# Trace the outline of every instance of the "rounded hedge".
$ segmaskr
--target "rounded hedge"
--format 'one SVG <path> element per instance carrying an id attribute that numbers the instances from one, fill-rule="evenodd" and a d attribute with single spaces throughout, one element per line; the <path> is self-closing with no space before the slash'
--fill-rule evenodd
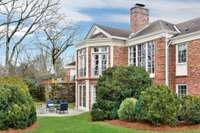
<path id="1" fill-rule="evenodd" d="M 2 130 L 10 128 L 18 129 L 25 128 L 33 124 L 36 120 L 36 110 L 34 104 L 30 95 L 27 95 L 27 93 L 17 87 L 11 86 L 0 86 L 0 126 L 0 130 Z"/>
<path id="2" fill-rule="evenodd" d="M 121 120 L 134 121 L 135 119 L 135 107 L 137 100 L 138 99 L 132 98 L 127 98 L 121 103 L 120 108 L 118 111 L 118 115 Z"/>
<path id="3" fill-rule="evenodd" d="M 180 97 L 180 103 L 179 118 L 180 121 L 185 121 L 186 123 L 195 124 L 199 124 L 200 122 L 200 99 L 199 97 L 191 96 L 186 96 L 184 97 Z"/>
<path id="4" fill-rule="evenodd" d="M 23 82 L 24 81 L 17 77 L 0 77 L 0 85 L 2 86 L 6 85 L 7 86 L 15 86 L 22 90 L 24 92 L 28 95 L 30 95 L 28 86 Z"/>
<path id="5" fill-rule="evenodd" d="M 94 112 L 98 110 L 100 110 L 104 115 L 103 119 L 115 119 L 119 117 L 118 116 L 117 112 L 121 103 L 125 98 L 129 97 L 133 97 L 138 98 L 141 92 L 151 85 L 151 80 L 149 77 L 149 75 L 144 68 L 140 67 L 131 66 L 127 67 L 119 67 L 109 68 L 103 72 L 103 73 L 98 80 L 96 88 L 97 88 L 97 98 L 95 107 L 92 109 L 96 109 L 92 112 L 92 119 L 94 120 L 98 120 L 97 116 Z M 103 120 L 102 119 L 98 119 L 101 120 Z"/>
<path id="6" fill-rule="evenodd" d="M 172 126 L 177 124 L 178 110 L 179 106 L 176 94 L 169 88 L 166 86 L 153 86 L 142 92 L 141 95 L 136 104 L 136 116 L 138 120 L 146 121 L 158 126 L 161 124 L 166 124 Z"/>

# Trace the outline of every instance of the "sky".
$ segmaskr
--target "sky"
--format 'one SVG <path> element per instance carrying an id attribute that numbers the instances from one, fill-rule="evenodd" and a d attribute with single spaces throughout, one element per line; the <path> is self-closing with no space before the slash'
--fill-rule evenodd
<path id="1" fill-rule="evenodd" d="M 75 24 L 80 26 L 80 29 L 77 35 L 79 41 L 83 39 L 93 24 L 98 23 L 96 24 L 101 24 L 114 27 L 126 29 L 130 29 L 129 9 L 135 5 L 136 3 L 140 3 L 145 4 L 148 9 L 149 7 L 150 15 L 150 22 L 160 19 L 162 19 L 172 23 L 177 23 L 185 21 L 196 17 L 200 17 L 200 0 L 61 0 L 62 4 L 61 5 L 60 12 L 65 14 L 65 19 Z M 72 55 L 74 55 L 75 50 L 73 46 L 63 54 L 63 58 L 65 59 L 64 64 L 70 63 Z M 0 53 L 0 60 L 4 59 L 3 58 Z"/>
<path id="2" fill-rule="evenodd" d="M 79 39 L 82 40 L 85 36 L 93 24 L 101 24 L 114 27 L 131 30 L 130 29 L 130 20 L 129 9 L 135 5 L 137 3 L 141 3 L 146 5 L 150 12 L 150 22 L 160 19 L 162 19 L 172 23 L 179 23 L 193 18 L 200 17 L 200 0 L 62 0 L 62 5 L 61 12 L 65 13 L 67 19 L 79 25 L 80 26 L 80 30 Z M 69 50 L 73 53 L 74 49 Z"/>

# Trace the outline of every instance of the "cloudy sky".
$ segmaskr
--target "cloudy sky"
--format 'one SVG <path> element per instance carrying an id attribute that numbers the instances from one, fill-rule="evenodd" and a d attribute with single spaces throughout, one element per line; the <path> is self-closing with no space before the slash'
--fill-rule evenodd
<path id="1" fill-rule="evenodd" d="M 162 19 L 173 23 L 177 23 L 191 19 L 196 17 L 200 17 L 200 0 L 61 0 L 62 4 L 61 5 L 61 12 L 65 14 L 67 20 L 76 24 L 80 26 L 80 30 L 78 35 L 80 40 L 84 38 L 85 35 L 94 23 L 102 24 L 114 27 L 122 28 L 126 29 L 130 29 L 129 18 L 129 9 L 134 6 L 135 3 L 141 3 L 145 4 L 150 11 L 150 21 L 154 21 L 160 19 Z M 74 48 L 70 48 L 63 56 L 65 60 L 65 64 L 70 62 L 71 58 L 74 54 Z M 0 54 L 0 64 L 2 60 L 3 62 L 4 57 Z"/>
<path id="2" fill-rule="evenodd" d="M 146 5 L 150 10 L 150 21 L 155 21 L 153 20 L 161 19 L 174 23 L 182 22 L 183 21 L 197 17 L 200 17 L 200 0 L 62 0 L 63 4 L 62 10 L 66 15 L 68 19 L 79 24 L 84 32 L 81 32 L 84 34 L 93 23 L 98 23 L 116 27 L 124 28 L 128 29 L 129 27 L 129 9 L 134 6 L 135 3 L 142 3 Z"/>

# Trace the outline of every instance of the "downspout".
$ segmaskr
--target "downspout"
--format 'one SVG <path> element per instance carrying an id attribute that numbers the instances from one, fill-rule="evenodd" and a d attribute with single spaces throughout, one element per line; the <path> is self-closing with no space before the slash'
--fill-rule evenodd
<path id="1" fill-rule="evenodd" d="M 165 36 L 165 83 L 168 87 L 168 37 L 166 33 Z"/>
<path id="2" fill-rule="evenodd" d="M 165 73 L 166 71 L 165 76 L 165 83 L 168 87 L 169 85 L 169 47 L 171 44 L 171 40 L 170 42 L 168 34 L 165 34 L 165 48 L 166 46 L 165 51 L 165 58 L 166 56 L 165 61 L 165 65 L 166 63 L 165 68 Z"/>

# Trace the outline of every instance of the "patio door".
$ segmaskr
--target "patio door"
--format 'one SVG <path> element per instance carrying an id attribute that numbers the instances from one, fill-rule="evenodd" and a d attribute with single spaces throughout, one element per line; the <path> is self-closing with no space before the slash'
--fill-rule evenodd
<path id="1" fill-rule="evenodd" d="M 80 85 L 79 88 L 79 108 L 81 109 L 85 109 L 86 107 L 86 86 L 84 85 Z"/>

